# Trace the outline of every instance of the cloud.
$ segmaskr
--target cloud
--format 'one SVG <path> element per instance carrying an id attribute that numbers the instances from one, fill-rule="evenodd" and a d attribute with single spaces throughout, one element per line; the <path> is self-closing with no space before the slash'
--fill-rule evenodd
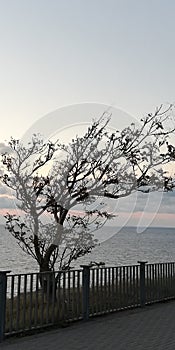
<path id="1" fill-rule="evenodd" d="M 175 215 L 171 213 L 156 213 L 153 215 L 150 214 L 152 213 L 142 213 L 136 212 L 138 213 L 134 213 L 132 217 L 132 223 L 136 225 L 134 226 L 137 226 L 137 232 L 143 232 L 143 227 L 153 226 L 160 227 L 174 227 L 175 225 Z M 140 215 L 142 215 L 142 220 L 140 220 Z"/>
<path id="2" fill-rule="evenodd" d="M 156 222 L 160 227 L 164 221 L 164 226 L 175 225 L 175 192 L 162 193 L 160 192 L 154 192 L 146 194 L 138 192 L 125 198 L 121 198 L 118 200 L 108 200 L 106 209 L 110 212 L 116 214 L 116 219 L 112 220 L 111 224 L 119 226 L 127 224 L 132 225 L 136 224 L 141 226 L 153 224 L 151 223 Z M 13 215 L 15 212 L 15 199 L 12 194 L 10 194 L 8 189 L 4 186 L 0 186 L 0 215 L 4 215 L 8 211 L 12 211 Z M 78 205 L 72 213 L 81 213 L 83 207 Z"/>
<path id="3" fill-rule="evenodd" d="M 5 208 L 14 209 L 16 208 L 15 203 L 14 197 L 9 195 L 3 194 L 1 194 L 0 197 L 0 208 L 3 208 L 1 209 Z"/>
<path id="4" fill-rule="evenodd" d="M 148 212 L 150 213 L 154 211 L 162 213 L 175 213 L 175 192 L 161 193 L 154 192 L 156 193 L 145 194 L 141 193 L 136 193 L 124 198 L 120 198 L 117 200 L 106 200 L 106 207 L 108 210 L 117 214 L 123 212 L 131 213 L 134 212 Z M 14 204 L 15 198 L 12 193 L 9 189 L 2 185 L 0 188 L 0 206 L 1 208 L 6 204 L 8 208 L 14 208 Z M 78 204 L 75 208 L 76 211 L 82 211 L 82 206 Z"/>
<path id="5" fill-rule="evenodd" d="M 8 191 L 5 185 L 0 185 L 0 196 L 1 194 L 5 194 L 9 193 L 9 188 Z"/>
<path id="6" fill-rule="evenodd" d="M 175 213 L 175 192 L 169 192 L 165 193 L 161 192 L 154 192 L 146 194 L 138 192 L 138 193 L 133 194 L 125 198 L 121 198 L 116 202 L 115 209 L 116 213 L 125 212 L 146 212 L 150 213 L 154 212 L 167 213 Z"/>
<path id="7" fill-rule="evenodd" d="M 12 149 L 4 143 L 0 143 L 0 154 L 8 153 L 12 153 Z"/>

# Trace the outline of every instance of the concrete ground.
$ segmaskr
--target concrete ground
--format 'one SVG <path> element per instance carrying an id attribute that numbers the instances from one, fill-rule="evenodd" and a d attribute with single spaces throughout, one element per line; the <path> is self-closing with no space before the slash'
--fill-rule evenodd
<path id="1" fill-rule="evenodd" d="M 69 327 L 48 331 L 42 333 L 19 338 L 15 337 L 8 338 L 4 342 L 0 344 L 0 349 L 5 350 L 92 350 L 175 350 L 175 300 L 167 303 L 163 303 L 145 307 L 144 309 L 138 309 L 119 312 L 104 316 L 96 317 L 93 318 L 87 322 L 79 321 L 81 322 L 72 323 Z"/>

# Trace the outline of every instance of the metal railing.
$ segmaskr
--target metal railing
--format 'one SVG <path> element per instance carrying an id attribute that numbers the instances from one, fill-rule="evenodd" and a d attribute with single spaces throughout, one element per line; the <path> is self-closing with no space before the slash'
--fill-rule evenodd
<path id="1" fill-rule="evenodd" d="M 85 266 L 78 270 L 63 271 L 12 275 L 7 272 L 0 272 L 0 340 L 2 341 L 5 336 L 30 330 L 61 324 L 80 319 L 88 320 L 88 318 L 97 315 L 140 306 L 143 307 L 147 304 L 151 303 L 175 298 L 175 263 L 148 264 L 140 261 L 138 265 L 113 267 L 103 267 L 93 268 L 89 265 Z"/>
<path id="2" fill-rule="evenodd" d="M 153 302 L 157 302 L 167 300 L 174 299 L 175 297 L 175 262 L 170 262 L 172 263 L 167 263 L 147 264 L 145 267 L 145 303 L 148 304 Z"/>
<path id="3" fill-rule="evenodd" d="M 138 264 L 133 266 L 109 267 L 105 267 L 97 269 L 90 269 L 90 284 L 89 313 L 89 317 L 97 314 L 107 313 L 129 307 L 139 306 L 140 300 L 139 292 L 139 288 L 140 268 Z"/>

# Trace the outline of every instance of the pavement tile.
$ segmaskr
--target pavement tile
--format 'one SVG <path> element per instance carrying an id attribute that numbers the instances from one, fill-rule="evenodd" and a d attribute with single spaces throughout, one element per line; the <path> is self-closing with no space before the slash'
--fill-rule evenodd
<path id="1" fill-rule="evenodd" d="M 63 350 L 149 350 L 175 350 L 175 334 L 174 330 L 175 316 L 175 301 L 148 306 L 143 309 L 130 310 L 104 316 L 94 318 L 86 322 L 80 322 L 74 323 L 68 327 L 33 335 L 19 338 L 8 338 L 0 345 L 0 349 L 5 350 Z"/>

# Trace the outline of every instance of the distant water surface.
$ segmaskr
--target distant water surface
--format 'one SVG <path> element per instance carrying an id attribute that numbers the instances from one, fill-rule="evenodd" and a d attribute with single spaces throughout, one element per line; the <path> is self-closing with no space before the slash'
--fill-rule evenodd
<path id="1" fill-rule="evenodd" d="M 137 233 L 136 227 L 125 227 L 115 234 L 109 239 L 102 243 L 93 250 L 92 253 L 74 262 L 73 266 L 78 268 L 82 264 L 88 263 L 92 260 L 97 262 L 102 261 L 108 266 L 130 265 L 135 264 L 140 260 L 148 261 L 150 263 L 175 261 L 175 228 L 154 228 L 150 227 L 146 229 L 141 233 Z M 9 232 L 5 230 L 3 226 L 0 226 L 0 255 L 1 259 L 0 264 L 0 270 L 10 270 L 14 273 L 25 273 L 38 271 L 38 266 L 34 259 L 23 252 Z M 115 228 L 113 227 L 105 226 L 101 231 L 102 234 L 107 233 L 111 236 L 111 232 L 115 233 Z"/>

